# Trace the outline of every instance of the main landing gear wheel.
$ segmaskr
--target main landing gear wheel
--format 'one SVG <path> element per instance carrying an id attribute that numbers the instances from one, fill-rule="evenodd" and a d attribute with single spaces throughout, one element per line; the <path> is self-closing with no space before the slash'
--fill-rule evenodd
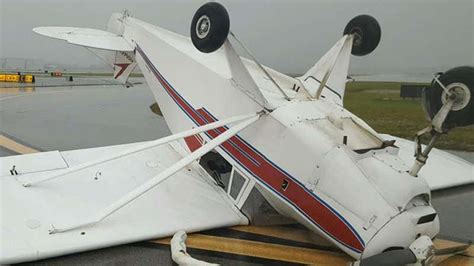
<path id="1" fill-rule="evenodd" d="M 198 9 L 195 14 L 192 21 L 190 30 L 191 32 L 191 39 L 195 47 L 202 52 L 207 53 L 214 52 L 222 46 L 226 40 L 230 29 L 230 22 L 228 13 L 225 8 L 220 4 L 215 2 L 211 2 L 205 4 Z"/>
<path id="2" fill-rule="evenodd" d="M 454 102 L 448 115 L 443 124 L 443 129 L 450 129 L 474 124 L 474 67 L 466 66 L 451 69 L 434 79 L 430 87 L 424 89 L 422 97 L 424 111 L 430 119 L 433 119 L 444 104 L 450 99 Z"/>
<path id="3" fill-rule="evenodd" d="M 379 43 L 381 38 L 381 29 L 379 24 L 376 19 L 371 16 L 367 15 L 360 15 L 349 21 L 344 30 L 344 35 L 348 34 L 353 35 L 353 39 L 352 54 L 358 56 L 363 56 L 368 54 L 375 50 Z"/>

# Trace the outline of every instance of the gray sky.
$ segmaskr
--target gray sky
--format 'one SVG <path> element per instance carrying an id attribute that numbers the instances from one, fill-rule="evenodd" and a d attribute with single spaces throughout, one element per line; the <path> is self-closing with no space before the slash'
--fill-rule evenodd
<path id="1" fill-rule="evenodd" d="M 474 0 L 363 0 L 359 1 L 339 0 L 245 0 L 241 1 L 229 0 L 221 0 L 231 15 L 231 28 L 262 63 L 287 73 L 300 73 L 305 71 L 339 39 L 346 24 L 353 17 L 360 14 L 370 14 L 377 18 L 382 28 L 382 40 L 376 51 L 367 57 L 353 58 L 352 72 L 400 73 L 440 70 L 459 65 L 474 65 Z M 98 60 L 85 49 L 34 34 L 30 29 L 37 26 L 77 26 L 104 29 L 111 13 L 128 9 L 132 16 L 188 36 L 190 22 L 195 11 L 205 0 L 140 0 L 136 1 L 110 0 L 0 0 L 0 58 L 13 57 L 41 59 L 46 61 L 82 65 L 101 64 Z"/>

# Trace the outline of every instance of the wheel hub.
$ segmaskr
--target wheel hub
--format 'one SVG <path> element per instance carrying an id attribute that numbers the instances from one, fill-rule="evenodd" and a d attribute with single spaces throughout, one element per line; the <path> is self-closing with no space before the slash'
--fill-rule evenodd
<path id="1" fill-rule="evenodd" d="M 211 24 L 211 22 L 208 16 L 204 15 L 202 16 L 201 16 L 196 24 L 196 32 L 197 36 L 201 39 L 205 38 L 208 34 L 210 30 Z"/>
<path id="2" fill-rule="evenodd" d="M 442 95 L 442 103 L 445 105 L 449 98 L 450 99 L 454 101 L 454 103 L 451 110 L 456 111 L 462 110 L 464 108 L 469 104 L 471 98 L 471 94 L 469 89 L 465 84 L 461 83 L 450 83 L 446 88 L 447 90 L 450 94 L 443 90 Z"/>
<path id="3" fill-rule="evenodd" d="M 362 31 L 359 27 L 355 27 L 350 31 L 353 36 L 353 45 L 357 47 L 361 45 L 362 43 L 362 35 L 363 35 Z"/>

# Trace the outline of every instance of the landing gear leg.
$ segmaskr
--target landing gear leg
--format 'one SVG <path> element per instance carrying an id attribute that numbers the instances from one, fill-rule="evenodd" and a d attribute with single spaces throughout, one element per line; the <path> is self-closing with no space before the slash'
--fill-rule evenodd
<path id="1" fill-rule="evenodd" d="M 435 143 L 442 134 L 447 133 L 447 130 L 443 129 L 443 125 L 456 100 L 456 94 L 449 94 L 446 101 L 432 120 L 430 126 L 420 131 L 416 134 L 415 141 L 415 155 L 416 159 L 412 167 L 409 172 L 410 175 L 416 177 L 423 166 L 425 165 L 428 158 L 428 155 L 434 146 Z M 429 144 L 422 151 L 421 138 L 422 136 L 429 133 L 431 137 Z M 439 81 L 435 76 L 435 80 L 440 83 L 441 86 L 444 87 Z"/>

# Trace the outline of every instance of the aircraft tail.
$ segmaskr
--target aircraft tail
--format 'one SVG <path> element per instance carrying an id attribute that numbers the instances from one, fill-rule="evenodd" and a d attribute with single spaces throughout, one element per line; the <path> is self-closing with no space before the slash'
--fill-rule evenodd
<path id="1" fill-rule="evenodd" d="M 129 15 L 125 12 L 124 14 L 116 13 L 112 15 L 108 22 L 107 31 L 95 29 L 74 27 L 38 27 L 33 29 L 34 32 L 44 36 L 67 41 L 68 43 L 84 47 L 90 49 L 97 49 L 105 51 L 105 59 L 94 53 L 108 64 L 114 69 L 114 78 L 124 84 L 128 85 L 127 79 L 137 64 L 135 60 L 134 51 L 134 47 L 126 39 L 122 37 L 123 29 L 123 20 Z"/>

